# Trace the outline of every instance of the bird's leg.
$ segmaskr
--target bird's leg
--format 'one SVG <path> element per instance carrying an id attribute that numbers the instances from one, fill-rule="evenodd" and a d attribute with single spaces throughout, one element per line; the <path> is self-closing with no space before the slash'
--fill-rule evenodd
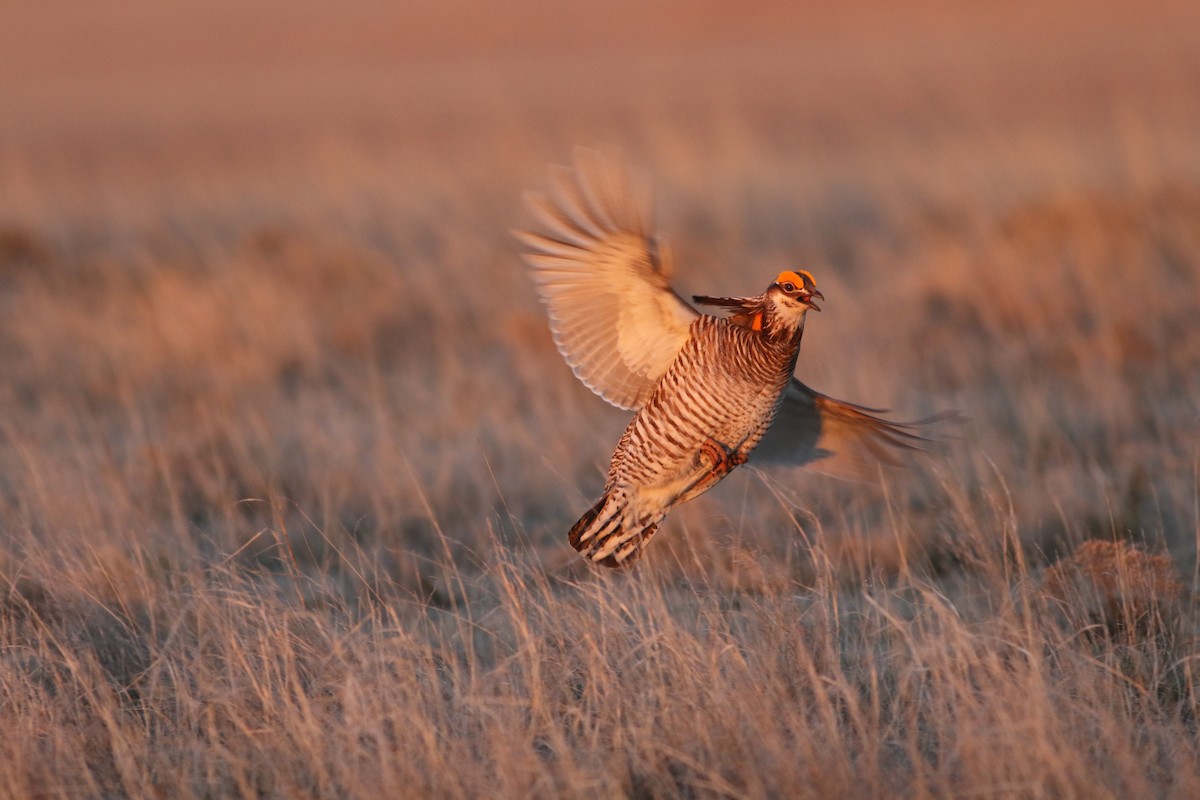
<path id="1" fill-rule="evenodd" d="M 683 490 L 675 502 L 683 503 L 704 493 L 729 474 L 732 470 L 746 462 L 747 455 L 712 438 L 708 438 L 701 445 L 697 458 L 698 466 L 702 470 L 694 481 Z"/>
<path id="2" fill-rule="evenodd" d="M 715 473 L 719 473 L 722 477 L 738 466 L 746 462 L 747 456 L 736 449 L 728 446 L 710 437 L 701 444 L 700 451 L 701 459 L 709 461 L 711 465 L 710 470 Z"/>

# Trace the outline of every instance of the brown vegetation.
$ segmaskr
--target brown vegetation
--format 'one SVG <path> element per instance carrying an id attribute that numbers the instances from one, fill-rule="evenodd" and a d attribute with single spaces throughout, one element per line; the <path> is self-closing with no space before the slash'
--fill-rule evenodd
<path id="1" fill-rule="evenodd" d="M 322 17 L 294 19 L 264 57 L 223 27 L 220 63 L 202 64 L 205 24 L 178 50 L 153 38 L 175 29 L 154 12 L 145 39 L 102 66 L 87 62 L 91 39 L 38 73 L 33 45 L 0 47 L 0 63 L 28 79 L 0 88 L 0 353 L 0 791 L 4 796 L 189 797 L 1194 797 L 1200 795 L 1195 599 L 1200 371 L 1200 120 L 1195 4 L 1086 9 L 1066 1 L 992 12 L 923 3 L 913 16 L 854 17 L 833 9 L 758 12 L 740 33 L 737 10 L 718 4 L 671 43 L 669 3 L 628 36 L 611 24 L 593 47 L 578 33 L 540 60 L 480 24 L 447 32 L 460 57 L 419 51 L 389 60 L 387 45 L 336 26 L 312 65 L 302 60 Z M 626 418 L 578 385 L 556 352 L 507 230 L 524 224 L 519 197 L 577 145 L 613 142 L 653 178 L 685 293 L 744 294 L 786 266 L 811 269 L 828 299 L 807 333 L 798 371 L 815 388 L 915 417 L 954 407 L 969 418 L 942 450 L 868 487 L 797 472 L 744 473 L 673 515 L 637 572 L 599 576 L 568 548 L 564 534 L 599 489 L 606 458 Z M 138 3 L 107 34 L 134 36 Z M 36 29 L 83 32 L 38 12 Z M 328 24 L 375 18 L 361 10 Z"/>

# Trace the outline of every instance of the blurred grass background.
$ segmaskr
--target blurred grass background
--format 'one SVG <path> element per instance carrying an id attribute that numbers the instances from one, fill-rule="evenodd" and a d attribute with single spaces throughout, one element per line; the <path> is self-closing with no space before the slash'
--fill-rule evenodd
<path id="1" fill-rule="evenodd" d="M 0 29 L 0 695 L 14 734 L 0 744 L 8 796 L 372 796 L 406 790 L 417 796 L 1195 796 L 1199 780 L 1194 673 L 1200 456 L 1200 10 L 1192 3 L 838 4 L 612 3 L 586 10 L 530 0 L 504 6 L 280 3 L 147 4 L 114 0 L 13 9 Z M 829 300 L 807 335 L 798 374 L 818 390 L 913 417 L 953 407 L 969 418 L 942 452 L 867 488 L 800 472 L 743 473 L 674 514 L 636 575 L 594 576 L 565 543 L 565 531 L 598 494 L 611 448 L 628 418 L 579 386 L 556 352 L 508 231 L 527 224 L 519 194 L 545 185 L 547 165 L 595 143 L 616 144 L 657 186 L 660 227 L 676 252 L 681 292 L 748 293 L 787 265 L 811 269 Z"/>

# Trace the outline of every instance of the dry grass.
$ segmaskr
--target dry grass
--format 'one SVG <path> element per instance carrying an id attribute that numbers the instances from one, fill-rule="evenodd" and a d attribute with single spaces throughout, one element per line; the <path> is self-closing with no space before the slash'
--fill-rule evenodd
<path id="1" fill-rule="evenodd" d="M 453 93 L 463 75 L 448 69 L 427 96 L 401 81 L 395 114 L 367 114 L 359 72 L 344 106 L 296 110 L 290 132 L 252 122 L 253 90 L 236 84 L 212 129 L 186 118 L 124 134 L 115 108 L 160 113 L 132 88 L 81 134 L 54 121 L 92 113 L 55 107 L 29 121 L 0 153 L 0 432 L 0 795 L 12 797 L 559 797 L 1200 797 L 1195 588 L 1200 515 L 1200 113 L 1182 8 L 1091 16 L 1073 39 L 1068 5 L 1047 7 L 1043 33 L 1011 38 L 1037 16 L 954 18 L 930 3 L 921 19 L 948 21 L 909 53 L 903 29 L 826 26 L 791 40 L 760 21 L 751 40 L 714 51 L 700 24 L 661 62 L 637 50 L 558 56 L 551 75 L 502 59 L 485 91 Z M 807 334 L 799 372 L 821 390 L 914 417 L 954 407 L 970 418 L 940 452 L 867 488 L 800 473 L 741 474 L 672 516 L 637 572 L 610 576 L 587 570 L 565 543 L 565 530 L 592 501 L 624 418 L 577 384 L 556 353 L 507 231 L 521 224 L 520 190 L 544 184 L 545 162 L 597 141 L 614 141 L 653 177 L 686 292 L 750 292 L 786 264 L 811 268 L 828 300 Z M 576 81 L 589 91 L 551 100 Z"/>

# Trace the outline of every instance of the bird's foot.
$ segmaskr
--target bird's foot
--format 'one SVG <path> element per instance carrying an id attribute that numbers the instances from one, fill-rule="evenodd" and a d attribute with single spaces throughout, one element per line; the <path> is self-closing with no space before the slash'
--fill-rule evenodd
<path id="1" fill-rule="evenodd" d="M 738 466 L 744 464 L 748 456 L 712 438 L 708 438 L 701 444 L 700 457 L 709 467 L 710 472 L 723 477 Z"/>
<path id="2" fill-rule="evenodd" d="M 717 440 L 709 438 L 701 446 L 697 458 L 699 471 L 695 478 L 675 499 L 674 504 L 685 502 L 702 494 L 718 483 L 734 469 L 747 461 L 746 455 L 731 449 Z"/>

